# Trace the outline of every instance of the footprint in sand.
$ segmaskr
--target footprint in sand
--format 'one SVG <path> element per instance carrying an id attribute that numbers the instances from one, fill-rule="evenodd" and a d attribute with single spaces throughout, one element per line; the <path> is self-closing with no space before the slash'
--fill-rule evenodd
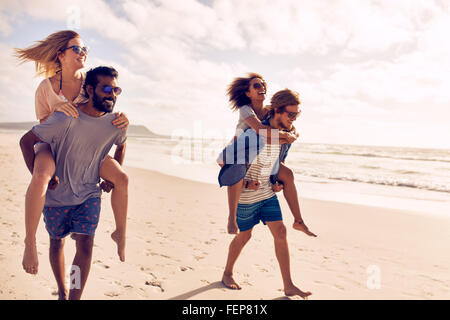
<path id="1" fill-rule="evenodd" d="M 145 285 L 151 286 L 158 289 L 160 292 L 164 292 L 164 288 L 162 286 L 161 282 L 160 282 L 156 280 L 150 280 L 152 281 L 147 281 L 146 280 Z"/>
<path id="2" fill-rule="evenodd" d="M 268 269 L 265 268 L 260 265 L 257 265 L 256 263 L 255 267 L 261 272 L 268 272 Z"/>
<path id="3" fill-rule="evenodd" d="M 103 294 L 106 296 L 111 297 L 115 297 L 120 296 L 120 294 L 116 292 L 110 291 L 112 292 L 107 292 Z"/>
<path id="4" fill-rule="evenodd" d="M 96 260 L 92 263 L 95 264 L 97 264 L 102 267 L 106 269 L 108 269 L 111 267 L 105 264 L 100 260 Z"/>
<path id="5" fill-rule="evenodd" d="M 253 286 L 254 285 L 247 280 L 245 279 L 241 281 L 241 284 L 249 286 Z"/>
<path id="6" fill-rule="evenodd" d="M 194 270 L 194 268 L 187 266 L 188 267 L 182 266 L 181 267 L 180 265 L 179 270 L 183 272 L 189 270 Z"/>
<path id="7" fill-rule="evenodd" d="M 344 287 L 340 286 L 341 285 L 336 285 L 335 283 L 334 287 L 343 291 L 345 290 Z"/>

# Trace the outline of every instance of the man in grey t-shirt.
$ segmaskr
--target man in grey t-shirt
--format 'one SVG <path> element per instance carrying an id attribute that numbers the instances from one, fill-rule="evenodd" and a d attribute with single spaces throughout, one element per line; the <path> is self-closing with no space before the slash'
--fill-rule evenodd
<path id="1" fill-rule="evenodd" d="M 85 81 L 86 93 L 90 96 L 87 103 L 78 105 L 79 116 L 76 118 L 70 117 L 61 112 L 56 112 L 44 122 L 35 126 L 22 137 L 20 144 L 25 161 L 32 173 L 35 155 L 34 145 L 40 141 L 48 143 L 51 147 L 56 166 L 55 177 L 60 181 L 55 189 L 47 191 L 44 210 L 44 219 L 47 230 L 50 236 L 50 260 L 58 287 L 59 295 L 61 299 L 67 298 L 67 290 L 65 286 L 63 245 L 65 236 L 71 233 L 75 234 L 77 252 L 73 262 L 72 269 L 75 279 L 75 287 L 72 282 L 68 299 L 80 299 L 89 273 L 92 256 L 93 241 L 100 215 L 101 189 L 98 184 L 100 180 L 100 168 L 102 162 L 109 152 L 114 144 L 117 145 L 114 157 L 121 165 L 125 150 L 126 130 L 121 130 L 111 123 L 115 116 L 112 112 L 117 98 L 121 91 L 116 82 L 118 74 L 115 69 L 108 67 L 98 67 L 87 72 Z"/>

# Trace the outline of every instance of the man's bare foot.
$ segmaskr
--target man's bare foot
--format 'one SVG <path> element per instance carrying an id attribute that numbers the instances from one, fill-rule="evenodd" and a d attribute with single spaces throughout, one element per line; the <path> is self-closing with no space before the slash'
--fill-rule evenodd
<path id="1" fill-rule="evenodd" d="M 317 237 L 317 235 L 311 232 L 303 221 L 300 222 L 296 220 L 293 225 L 293 228 L 296 230 L 301 231 L 308 235 L 308 236 Z"/>
<path id="2" fill-rule="evenodd" d="M 28 273 L 33 274 L 37 274 L 38 272 L 38 256 L 37 252 L 36 243 L 25 243 L 25 247 L 23 259 L 22 263 L 23 267 L 24 270 Z"/>
<path id="3" fill-rule="evenodd" d="M 68 300 L 68 293 L 67 289 L 63 289 L 65 290 L 59 290 L 58 293 L 58 300 Z"/>
<path id="4" fill-rule="evenodd" d="M 235 281 L 232 276 L 233 275 L 229 275 L 223 274 L 222 281 L 223 284 L 228 288 L 235 290 L 240 290 L 241 288 Z"/>
<path id="5" fill-rule="evenodd" d="M 238 232 L 238 226 L 236 220 L 236 218 L 229 218 L 227 228 L 228 234 L 237 234 Z"/>
<path id="6" fill-rule="evenodd" d="M 120 260 L 120 261 L 124 262 L 125 260 L 125 249 L 126 239 L 125 235 L 116 230 L 111 234 L 111 238 L 115 241 L 117 245 L 118 251 L 117 250 Z"/>
<path id="7" fill-rule="evenodd" d="M 297 295 L 306 300 L 312 293 L 310 292 L 304 292 L 298 288 L 294 285 L 290 285 L 292 286 L 287 287 L 284 289 L 286 297 L 287 296 L 293 296 Z"/>

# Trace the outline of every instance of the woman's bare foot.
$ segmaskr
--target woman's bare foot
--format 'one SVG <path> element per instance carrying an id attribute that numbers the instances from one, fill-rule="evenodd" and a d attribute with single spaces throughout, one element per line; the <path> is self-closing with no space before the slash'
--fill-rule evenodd
<path id="1" fill-rule="evenodd" d="M 227 275 L 224 273 L 223 275 L 222 282 L 226 287 L 235 290 L 240 290 L 241 288 L 235 281 L 232 276 L 233 275 Z"/>
<path id="2" fill-rule="evenodd" d="M 296 220 L 293 225 L 293 228 L 296 230 L 301 231 L 308 235 L 308 236 L 317 237 L 317 235 L 311 232 L 303 221 L 298 221 Z"/>
<path id="3" fill-rule="evenodd" d="M 25 242 L 25 247 L 23 259 L 22 263 L 23 267 L 24 270 L 28 273 L 33 274 L 37 274 L 38 272 L 38 255 L 37 253 L 36 242 L 30 243 Z"/>
<path id="4" fill-rule="evenodd" d="M 236 217 L 229 217 L 227 228 L 227 229 L 228 234 L 237 234 L 238 232 L 238 226 L 236 221 Z"/>
<path id="5" fill-rule="evenodd" d="M 117 250 L 120 260 L 120 261 L 124 262 L 125 260 L 125 250 L 126 238 L 125 234 L 120 233 L 117 229 L 116 231 L 115 231 L 111 234 L 111 238 L 115 241 L 117 245 L 118 251 Z"/>
<path id="6" fill-rule="evenodd" d="M 293 296 L 297 295 L 306 300 L 312 293 L 310 292 L 304 292 L 292 284 L 284 289 L 286 297 L 287 296 Z"/>

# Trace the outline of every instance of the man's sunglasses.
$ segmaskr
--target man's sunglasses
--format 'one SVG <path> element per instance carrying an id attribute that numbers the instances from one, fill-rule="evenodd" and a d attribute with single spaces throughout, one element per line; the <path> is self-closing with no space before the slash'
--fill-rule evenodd
<path id="1" fill-rule="evenodd" d="M 102 91 L 107 94 L 111 94 L 113 91 L 116 96 L 121 94 L 122 90 L 120 87 L 114 87 L 107 85 L 102 88 Z"/>
<path id="2" fill-rule="evenodd" d="M 288 113 L 288 117 L 292 120 L 296 120 L 299 116 L 301 114 L 301 110 L 298 112 L 291 112 L 284 110 L 285 113 Z"/>
<path id="3" fill-rule="evenodd" d="M 81 54 L 79 53 L 84 52 L 85 55 L 87 55 L 89 51 L 89 48 L 87 47 L 83 47 L 75 45 L 73 46 L 71 46 L 66 48 L 62 50 L 62 52 L 66 50 L 71 49 L 77 54 Z"/>

